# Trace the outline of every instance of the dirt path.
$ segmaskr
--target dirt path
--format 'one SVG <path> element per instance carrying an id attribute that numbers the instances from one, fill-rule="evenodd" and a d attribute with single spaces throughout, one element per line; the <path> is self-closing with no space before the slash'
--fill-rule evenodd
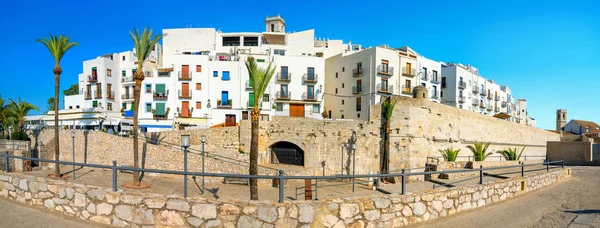
<path id="1" fill-rule="evenodd" d="M 600 227 L 600 167 L 570 167 L 572 171 L 572 177 L 554 185 L 502 202 L 452 216 L 420 224 L 412 227 L 527 227 Z"/>

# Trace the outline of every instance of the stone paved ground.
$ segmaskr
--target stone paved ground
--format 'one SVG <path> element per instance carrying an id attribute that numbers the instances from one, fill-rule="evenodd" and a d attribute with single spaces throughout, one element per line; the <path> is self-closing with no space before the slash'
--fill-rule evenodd
<path id="1" fill-rule="evenodd" d="M 562 227 L 600 227 L 600 190 L 600 167 L 570 167 L 572 171 L 572 177 L 551 186 L 489 206 L 484 207 L 471 211 L 440 219 L 418 224 L 412 227 L 424 227 L 431 228 L 441 227 L 529 227 L 533 228 Z"/>

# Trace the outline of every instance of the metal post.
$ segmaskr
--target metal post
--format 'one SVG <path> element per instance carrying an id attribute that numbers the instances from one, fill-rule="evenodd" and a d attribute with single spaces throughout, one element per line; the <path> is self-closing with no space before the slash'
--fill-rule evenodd
<path id="1" fill-rule="evenodd" d="M 283 170 L 279 170 L 279 202 L 282 203 L 284 202 L 284 174 Z"/>
<path id="2" fill-rule="evenodd" d="M 479 184 L 483 184 L 483 168 L 481 164 L 480 167 L 480 179 L 479 177 L 480 181 L 479 179 Z"/>
<path id="3" fill-rule="evenodd" d="M 315 179 L 315 200 L 318 200 L 318 179 Z"/>
<path id="4" fill-rule="evenodd" d="M 184 184 L 184 197 L 187 197 L 187 178 L 188 180 L 187 173 L 187 150 L 184 146 L 183 152 L 184 152 Z"/>
<path id="5" fill-rule="evenodd" d="M 468 159 L 468 161 L 471 161 L 471 156 L 469 154 Z"/>
<path id="6" fill-rule="evenodd" d="M 354 148 L 353 151 L 353 175 L 354 177 L 355 173 L 355 163 L 356 159 L 355 161 L 356 157 L 355 159 L 356 152 Z M 352 192 L 355 192 L 355 178 L 353 177 L 352 180 Z"/>
<path id="7" fill-rule="evenodd" d="M 345 174 L 344 173 L 344 147 L 342 144 L 342 151 L 341 166 L 341 175 Z"/>
<path id="8" fill-rule="evenodd" d="M 522 162 L 521 173 L 522 177 L 524 177 L 524 162 Z"/>
<path id="9" fill-rule="evenodd" d="M 549 172 L 549 161 L 547 161 L 546 164 L 547 172 Z"/>
<path id="10" fill-rule="evenodd" d="M 564 170 L 564 160 L 561 160 L 561 166 Z"/>
<path id="11" fill-rule="evenodd" d="M 405 193 L 405 183 L 406 185 L 405 178 L 405 170 L 403 167 L 402 171 L 401 182 L 402 182 L 401 193 L 403 196 Z"/>
<path id="12" fill-rule="evenodd" d="M 380 171 L 377 171 L 377 175 L 378 175 L 375 179 L 374 177 L 374 185 L 376 188 L 377 190 L 379 187 L 379 182 L 381 177 L 379 175 L 380 175 Z"/>
<path id="13" fill-rule="evenodd" d="M 202 142 L 202 171 L 203 177 L 202 175 L 201 190 L 203 195 L 205 191 L 205 178 L 204 174 L 205 170 L 205 155 L 204 146 L 205 142 Z"/>
<path id="14" fill-rule="evenodd" d="M 72 176 L 74 180 L 75 178 L 75 158 L 74 141 L 74 135 L 73 133 L 72 142 L 72 163 L 73 161 L 72 170 Z"/>
<path id="15" fill-rule="evenodd" d="M 117 191 L 117 163 L 114 159 L 113 161 L 112 174 L 112 187 L 113 191 Z"/>
<path id="16" fill-rule="evenodd" d="M 5 155 L 5 170 L 8 174 L 10 172 L 9 165 L 9 152 L 6 152 Z"/>

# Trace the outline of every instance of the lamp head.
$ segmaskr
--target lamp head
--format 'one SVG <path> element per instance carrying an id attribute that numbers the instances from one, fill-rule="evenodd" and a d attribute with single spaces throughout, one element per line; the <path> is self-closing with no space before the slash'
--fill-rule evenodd
<path id="1" fill-rule="evenodd" d="M 186 134 L 187 135 L 182 135 L 181 142 L 181 146 L 185 148 L 188 148 L 190 145 L 190 136 Z"/>

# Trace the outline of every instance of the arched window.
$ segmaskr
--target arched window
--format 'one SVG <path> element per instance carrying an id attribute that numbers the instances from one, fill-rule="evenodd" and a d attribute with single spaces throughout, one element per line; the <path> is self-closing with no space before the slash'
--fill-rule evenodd
<path id="1" fill-rule="evenodd" d="M 293 143 L 281 141 L 274 144 L 270 147 L 271 151 L 271 164 L 284 164 L 293 165 L 304 166 L 304 151 L 300 147 Z"/>

